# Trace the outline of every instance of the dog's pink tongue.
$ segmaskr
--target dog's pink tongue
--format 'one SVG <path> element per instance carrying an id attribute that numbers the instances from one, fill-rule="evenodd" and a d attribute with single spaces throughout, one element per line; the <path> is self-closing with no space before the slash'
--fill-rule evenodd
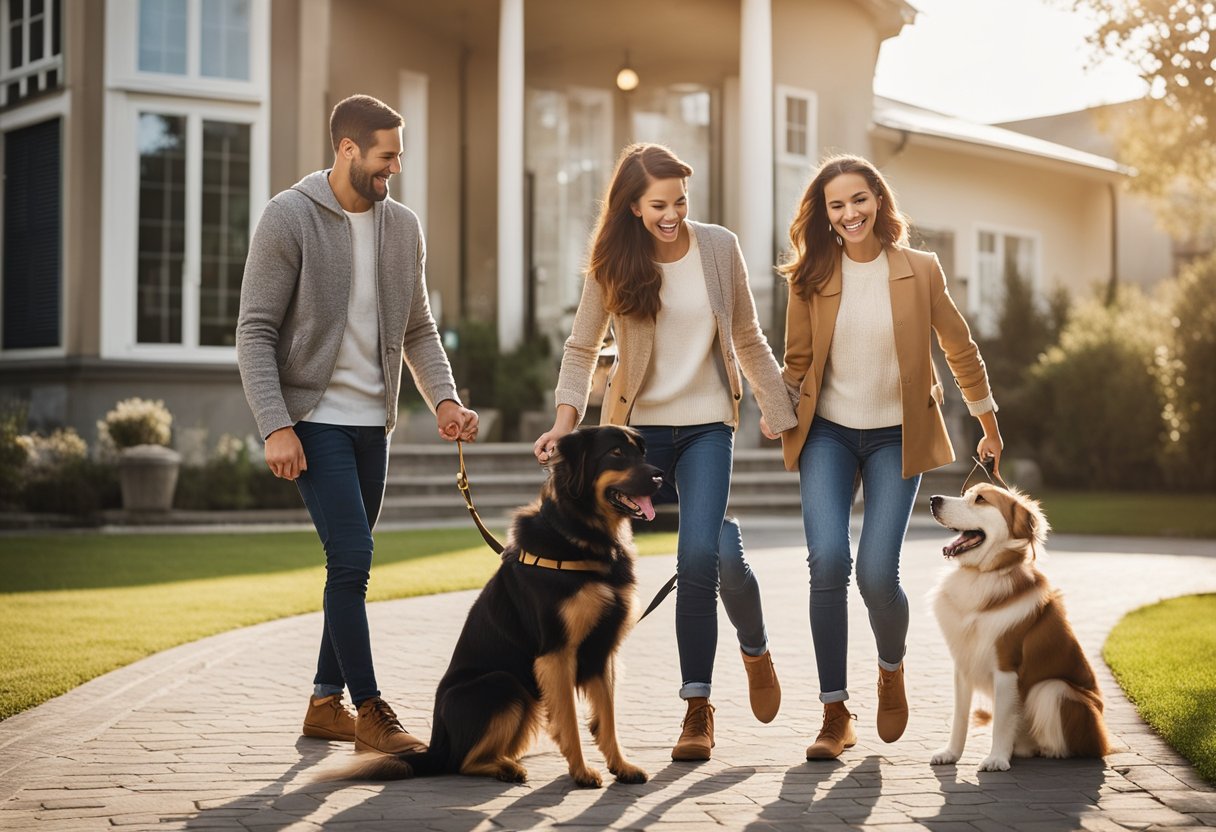
<path id="1" fill-rule="evenodd" d="M 643 513 L 644 517 L 647 521 L 653 521 L 656 515 L 655 509 L 651 497 L 636 496 L 632 498 L 639 507 Z"/>

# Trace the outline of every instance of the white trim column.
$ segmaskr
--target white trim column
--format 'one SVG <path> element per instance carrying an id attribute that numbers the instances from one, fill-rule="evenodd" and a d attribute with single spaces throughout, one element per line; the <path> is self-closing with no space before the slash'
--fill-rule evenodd
<path id="1" fill-rule="evenodd" d="M 739 225 L 736 229 L 752 286 L 761 325 L 767 329 L 772 323 L 773 308 L 774 172 L 772 36 L 772 15 L 771 0 L 741 0 L 740 82 L 739 189 Z"/>
<path id="2" fill-rule="evenodd" d="M 525 317 L 526 288 L 524 254 L 524 185 L 525 181 L 524 154 L 525 99 L 524 90 L 524 0 L 500 0 L 498 119 L 497 319 L 499 347 L 504 352 L 515 348 L 522 340 Z"/>

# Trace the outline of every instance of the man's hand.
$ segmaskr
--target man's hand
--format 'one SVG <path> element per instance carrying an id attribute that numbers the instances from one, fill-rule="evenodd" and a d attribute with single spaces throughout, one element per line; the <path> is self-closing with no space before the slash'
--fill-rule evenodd
<path id="1" fill-rule="evenodd" d="M 289 426 L 274 431 L 265 440 L 265 458 L 269 468 L 275 476 L 289 480 L 296 480 L 302 471 L 307 470 L 307 463 L 302 446 L 293 428 Z"/>
<path id="2" fill-rule="evenodd" d="M 476 440 L 479 422 L 478 414 L 474 411 L 466 408 L 451 399 L 440 402 L 436 409 L 436 415 L 439 434 L 442 438 L 448 441 L 454 441 L 459 440 L 471 442 Z"/>

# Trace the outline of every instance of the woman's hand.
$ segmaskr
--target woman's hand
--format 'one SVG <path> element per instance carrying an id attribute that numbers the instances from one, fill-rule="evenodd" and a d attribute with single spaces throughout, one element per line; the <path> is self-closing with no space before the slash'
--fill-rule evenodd
<path id="1" fill-rule="evenodd" d="M 993 474 L 999 473 L 1000 462 L 1003 449 L 1003 443 L 994 410 L 979 416 L 978 418 L 984 430 L 984 434 L 977 445 L 977 454 L 979 461 L 984 462 L 991 457 L 993 461 Z"/>
<path id="2" fill-rule="evenodd" d="M 539 463 L 545 465 L 555 452 L 557 442 L 564 436 L 573 431 L 577 414 L 573 407 L 564 404 L 558 406 L 557 413 L 553 427 L 538 438 L 533 447 L 533 452 Z"/>
<path id="3" fill-rule="evenodd" d="M 765 438 L 771 440 L 775 440 L 779 438 L 779 435 L 771 431 L 767 422 L 766 418 L 762 415 L 760 419 L 760 429 Z"/>

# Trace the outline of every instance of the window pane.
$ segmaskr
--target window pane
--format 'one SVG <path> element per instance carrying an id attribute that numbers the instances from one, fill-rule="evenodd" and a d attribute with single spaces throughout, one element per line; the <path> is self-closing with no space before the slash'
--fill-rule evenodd
<path id="1" fill-rule="evenodd" d="M 250 78 L 250 18 L 249 0 L 202 0 L 201 13 L 201 54 L 200 71 L 202 76 L 246 80 Z"/>
<path id="2" fill-rule="evenodd" d="M 203 121 L 203 170 L 200 307 L 199 336 L 201 345 L 234 345 L 241 283 L 249 240 L 250 200 L 249 166 L 251 143 L 250 125 L 213 121 Z"/>
<path id="3" fill-rule="evenodd" d="M 60 120 L 54 119 L 4 134 L 3 234 L 5 240 L 21 242 L 3 247 L 3 348 L 10 349 L 60 346 L 61 267 L 61 215 Z"/>
<path id="4" fill-rule="evenodd" d="M 21 67 L 25 62 L 23 48 L 23 29 L 22 24 L 18 23 L 11 27 L 9 32 L 10 48 L 10 63 L 9 68 L 13 69 Z"/>
<path id="5" fill-rule="evenodd" d="M 137 342 L 142 343 L 182 343 L 182 287 L 185 250 L 185 185 L 186 117 L 144 113 L 139 118 L 140 178 L 137 295 Z"/>
<path id="6" fill-rule="evenodd" d="M 29 61 L 32 63 L 43 58 L 45 52 L 44 47 L 45 32 L 43 18 L 38 18 L 30 22 L 29 29 Z"/>
<path id="7" fill-rule="evenodd" d="M 138 68 L 143 71 L 184 75 L 186 71 L 187 43 L 187 0 L 140 0 L 139 27 L 139 45 Z"/>

